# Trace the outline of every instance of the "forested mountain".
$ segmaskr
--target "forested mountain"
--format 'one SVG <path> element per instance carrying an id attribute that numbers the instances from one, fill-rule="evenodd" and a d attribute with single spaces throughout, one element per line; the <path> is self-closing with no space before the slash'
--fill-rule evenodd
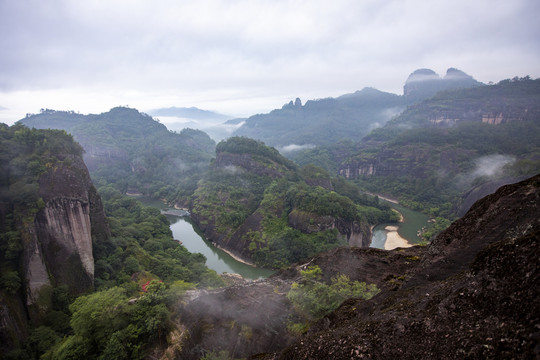
<path id="1" fill-rule="evenodd" d="M 379 222 L 397 220 L 395 214 L 387 207 L 381 206 L 375 200 L 360 195 L 357 189 L 344 181 L 333 178 L 323 169 L 311 166 L 299 169 L 290 161 L 279 154 L 277 150 L 249 138 L 234 137 L 217 144 L 216 156 L 207 175 L 203 178 L 194 194 L 191 209 L 192 218 L 208 239 L 239 257 L 260 266 L 278 268 L 306 258 L 318 252 L 342 245 L 368 246 L 371 238 L 370 226 Z"/>
<path id="2" fill-rule="evenodd" d="M 20 122 L 28 126 L 40 129 L 51 128 L 62 129 L 72 134 L 75 140 L 79 142 L 85 150 L 84 159 L 93 179 L 98 185 L 113 184 L 122 192 L 140 193 L 157 198 L 167 198 L 170 202 L 181 201 L 192 192 L 198 179 L 214 153 L 215 142 L 202 131 L 186 129 L 179 133 L 169 132 L 165 126 L 147 115 L 130 108 L 117 107 L 98 115 L 82 115 L 71 112 L 44 110 L 39 114 L 28 116 Z"/>
<path id="3" fill-rule="evenodd" d="M 267 144 L 279 148 L 285 148 L 291 145 L 300 145 L 307 146 L 331 144 L 343 139 L 358 139 L 365 135 L 372 129 L 380 126 L 404 109 L 407 102 L 404 98 L 393 94 L 382 92 L 372 88 L 366 88 L 351 94 L 344 95 L 337 98 L 330 98 L 307 101 L 303 106 L 299 98 L 285 105 L 280 109 L 274 110 L 267 114 L 260 114 L 249 117 L 241 127 L 233 133 L 239 136 L 245 136 L 261 140 Z"/>
<path id="4" fill-rule="evenodd" d="M 428 212 L 433 216 L 442 216 L 451 218 L 456 215 L 462 215 L 475 200 L 494 190 L 499 186 L 540 172 L 540 80 L 523 79 L 503 80 L 495 85 L 440 92 L 432 98 L 410 106 L 402 114 L 356 143 L 344 143 L 306 151 L 297 158 L 298 163 L 313 163 L 325 166 L 347 178 L 353 179 L 365 189 L 398 198 L 406 205 Z"/>
<path id="5" fill-rule="evenodd" d="M 39 359 L 42 355 L 49 359 L 90 358 L 110 358 L 110 354 L 126 359 L 144 358 L 149 347 L 164 340 L 167 332 L 174 327 L 170 319 L 171 311 L 179 294 L 190 288 L 223 285 L 223 280 L 205 266 L 205 256 L 190 253 L 177 241 L 173 240 L 167 219 L 156 208 L 146 208 L 132 198 L 125 197 L 111 185 L 98 189 L 104 197 L 103 203 L 91 180 L 82 158 L 83 150 L 66 131 L 30 129 L 20 124 L 10 127 L 0 124 L 0 309 L 0 357 L 10 359 Z"/>
<path id="6" fill-rule="evenodd" d="M 330 98 L 307 101 L 304 106 L 299 98 L 267 114 L 260 114 L 249 117 L 241 127 L 235 131 L 235 135 L 251 137 L 262 141 L 283 151 L 287 151 L 293 145 L 308 147 L 331 145 L 339 141 L 348 140 L 357 141 L 374 129 L 384 125 L 387 121 L 400 113 L 409 105 L 432 96 L 439 91 L 458 88 L 468 88 L 483 85 L 458 69 L 449 68 L 445 77 L 441 78 L 433 70 L 423 69 L 417 70 L 410 75 L 404 86 L 404 95 L 400 96 L 370 88 L 365 88 L 352 94 L 348 94 L 335 98 Z"/>

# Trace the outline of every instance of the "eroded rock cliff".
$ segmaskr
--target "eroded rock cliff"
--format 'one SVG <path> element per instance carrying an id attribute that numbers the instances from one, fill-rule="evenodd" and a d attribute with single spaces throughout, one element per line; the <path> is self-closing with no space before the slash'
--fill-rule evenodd
<path id="1" fill-rule="evenodd" d="M 51 283 L 55 285 L 67 285 L 73 294 L 80 294 L 93 289 L 94 269 L 94 263 L 92 251 L 92 240 L 100 241 L 110 236 L 101 201 L 91 181 L 85 165 L 80 157 L 72 156 L 66 156 L 63 163 L 50 169 L 39 178 L 39 192 L 45 204 L 44 208 L 37 213 L 34 222 L 33 240 L 32 251 L 25 252 L 27 259 L 27 272 L 34 273 L 41 273 L 40 268 L 44 266 Z M 28 302 L 32 303 L 43 279 L 27 276 L 29 292 Z"/>
<path id="2" fill-rule="evenodd" d="M 108 240 L 110 233 L 101 200 L 94 187 L 82 158 L 82 148 L 64 131 L 30 129 L 18 124 L 11 127 L 0 127 L 0 145 L 2 152 L 0 187 L 0 342 L 4 345 L 0 350 L 0 358 L 11 348 L 15 348 L 26 338 L 28 323 L 39 324 L 55 305 L 55 291 L 65 292 L 66 296 L 76 296 L 92 291 L 94 284 L 94 268 L 93 245 Z"/>

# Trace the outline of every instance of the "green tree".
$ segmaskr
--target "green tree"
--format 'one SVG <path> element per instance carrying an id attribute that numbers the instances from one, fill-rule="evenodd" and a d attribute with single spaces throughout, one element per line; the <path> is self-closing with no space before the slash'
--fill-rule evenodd
<path id="1" fill-rule="evenodd" d="M 378 293 L 379 289 L 373 284 L 368 285 L 364 282 L 352 281 L 345 275 L 339 275 L 331 279 L 331 284 L 329 285 L 321 281 L 322 277 L 322 270 L 317 266 L 311 266 L 307 269 L 301 271 L 301 280 L 292 284 L 291 289 L 287 295 L 288 298 L 304 317 L 312 321 L 320 318 L 334 310 L 345 300 L 349 298 L 358 298 L 369 299 Z"/>

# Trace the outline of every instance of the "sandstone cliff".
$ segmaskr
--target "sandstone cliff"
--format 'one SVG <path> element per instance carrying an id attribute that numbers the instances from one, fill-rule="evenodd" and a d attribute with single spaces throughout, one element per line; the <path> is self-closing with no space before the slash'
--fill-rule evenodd
<path id="1" fill-rule="evenodd" d="M 101 201 L 91 181 L 85 165 L 80 157 L 67 155 L 62 164 L 52 168 L 39 178 L 39 193 L 45 203 L 45 207 L 37 213 L 34 222 L 35 229 L 33 233 L 35 241 L 32 247 L 35 251 L 25 251 L 28 265 L 27 270 L 30 274 L 39 269 L 43 263 L 52 284 L 57 285 L 67 285 L 73 294 L 80 294 L 93 289 L 94 269 L 94 263 L 92 251 L 92 241 L 102 241 L 110 236 Z M 40 286 L 40 281 L 34 282 L 33 277 L 28 277 L 29 297 L 29 303 L 33 299 Z M 43 253 L 39 256 L 42 260 L 38 259 L 38 251 Z"/>
<path id="2" fill-rule="evenodd" d="M 50 309 L 54 288 L 64 285 L 70 295 L 75 296 L 92 291 L 94 284 L 94 268 L 93 245 L 111 237 L 101 200 L 94 187 L 82 158 L 81 149 L 68 134 L 60 131 L 28 129 L 18 125 L 11 129 L 5 128 L 1 138 L 4 148 L 9 149 L 2 164 L 2 170 L 6 176 L 2 177 L 0 202 L 1 260 L 2 282 L 0 290 L 0 341 L 5 345 L 0 355 L 26 337 L 28 322 L 39 322 Z"/>

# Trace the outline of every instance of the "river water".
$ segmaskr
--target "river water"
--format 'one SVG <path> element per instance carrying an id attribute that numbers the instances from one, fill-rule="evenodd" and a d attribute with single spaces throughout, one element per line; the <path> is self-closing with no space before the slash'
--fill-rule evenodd
<path id="1" fill-rule="evenodd" d="M 429 216 L 394 203 L 388 202 L 390 206 L 401 213 L 403 217 L 403 222 L 399 224 L 398 234 L 412 244 L 416 244 L 421 241 L 420 237 L 417 235 L 419 230 L 428 225 Z M 393 224 L 387 223 L 383 223 L 374 227 L 371 247 L 383 249 L 386 241 L 386 232 L 385 227 L 389 225 L 396 225 L 394 222 Z"/>
<path id="2" fill-rule="evenodd" d="M 170 223 L 170 228 L 173 234 L 173 238 L 179 241 L 192 253 L 201 253 L 207 258 L 206 266 L 211 269 L 215 270 L 218 274 L 227 273 L 237 273 L 248 279 L 254 279 L 265 278 L 271 275 L 275 271 L 269 269 L 259 268 L 245 264 L 236 260 L 230 255 L 224 251 L 215 247 L 212 243 L 207 240 L 195 224 L 194 225 L 188 217 L 182 217 L 171 215 L 165 215 L 168 219 Z M 136 198 L 145 205 L 156 207 L 162 210 L 167 209 L 166 205 L 160 201 L 143 197 Z"/>
<path id="3" fill-rule="evenodd" d="M 214 270 L 218 273 L 237 273 L 248 279 L 256 279 L 268 277 L 274 272 L 273 270 L 254 267 L 238 261 L 224 251 L 215 247 L 212 243 L 205 239 L 204 235 L 188 217 L 182 217 L 170 215 L 166 215 L 170 222 L 170 227 L 174 238 L 182 243 L 190 252 L 203 254 L 207 259 L 206 263 L 207 267 Z M 427 225 L 429 219 L 428 216 L 393 203 L 389 203 L 391 206 L 402 214 L 404 218 L 404 222 L 399 224 L 398 234 L 402 237 L 406 239 L 412 244 L 418 243 L 420 239 L 417 235 L 418 230 Z M 379 224 L 373 228 L 372 247 L 384 249 L 384 245 L 386 240 L 386 230 L 383 229 L 388 225 L 397 225 L 395 224 Z M 153 206 L 163 210 L 167 207 L 158 200 L 154 200 L 142 197 L 136 198 L 147 206 Z"/>
<path id="4" fill-rule="evenodd" d="M 192 253 L 202 253 L 207 259 L 206 264 L 209 268 L 214 270 L 218 273 L 237 273 L 248 279 L 252 279 L 265 278 L 271 275 L 274 271 L 272 270 L 254 267 L 238 261 L 222 250 L 217 248 L 205 238 L 198 228 L 188 218 L 166 215 L 171 223 L 170 227 L 172 231 L 174 239 L 181 241 L 184 246 Z"/>

